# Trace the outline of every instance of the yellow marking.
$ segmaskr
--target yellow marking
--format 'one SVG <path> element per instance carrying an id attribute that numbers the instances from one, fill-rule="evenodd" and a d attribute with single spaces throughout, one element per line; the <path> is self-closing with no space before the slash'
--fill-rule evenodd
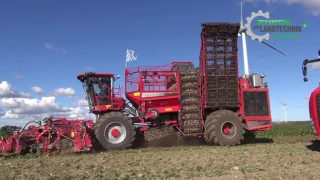
<path id="1" fill-rule="evenodd" d="M 136 92 L 135 91 L 134 96 L 140 96 L 140 92 Z"/>
<path id="2" fill-rule="evenodd" d="M 165 111 L 171 111 L 173 109 L 171 108 L 165 108 Z"/>
<path id="3" fill-rule="evenodd" d="M 111 108 L 111 105 L 106 105 L 106 108 Z"/>
<path id="4" fill-rule="evenodd" d="M 72 139 L 75 135 L 75 134 L 72 130 L 71 135 Z"/>

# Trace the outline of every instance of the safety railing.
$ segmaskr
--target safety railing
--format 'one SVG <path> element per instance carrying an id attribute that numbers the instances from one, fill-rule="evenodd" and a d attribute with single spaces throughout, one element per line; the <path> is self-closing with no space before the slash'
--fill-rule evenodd
<path id="1" fill-rule="evenodd" d="M 177 84 L 176 76 L 176 72 L 172 72 L 172 67 L 173 63 L 169 63 L 171 64 L 167 64 L 159 66 L 140 66 L 126 69 L 125 78 L 125 91 L 126 93 L 140 91 L 140 92 L 145 91 L 158 91 L 156 92 L 163 91 L 172 91 L 176 90 L 176 88 L 172 88 L 173 84 Z"/>

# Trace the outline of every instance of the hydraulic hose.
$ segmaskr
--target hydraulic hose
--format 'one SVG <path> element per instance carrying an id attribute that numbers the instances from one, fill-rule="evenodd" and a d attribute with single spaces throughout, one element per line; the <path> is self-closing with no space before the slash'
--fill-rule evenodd
<path id="1" fill-rule="evenodd" d="M 37 123 L 35 124 L 39 124 L 39 122 L 33 121 L 29 121 L 29 122 L 25 124 L 25 126 L 18 132 L 22 132 L 26 127 L 26 126 L 32 122 Z"/>

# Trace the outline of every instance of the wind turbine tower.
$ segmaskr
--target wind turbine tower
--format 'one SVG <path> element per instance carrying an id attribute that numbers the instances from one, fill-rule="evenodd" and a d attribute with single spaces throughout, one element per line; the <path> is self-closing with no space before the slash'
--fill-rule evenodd
<path id="1" fill-rule="evenodd" d="M 278 99 L 282 106 L 282 111 L 284 114 L 284 120 L 287 124 L 287 117 L 286 110 L 286 106 L 287 104 L 282 101 L 278 98 Z"/>
<path id="2" fill-rule="evenodd" d="M 247 32 L 247 28 L 245 26 L 243 22 L 243 0 L 240 0 L 240 6 L 241 4 L 240 11 L 240 28 L 238 33 L 239 34 L 237 35 L 242 37 L 242 45 L 243 53 L 244 71 L 244 75 L 242 75 L 246 78 L 248 78 L 250 72 L 248 60 L 248 51 L 247 47 L 246 36 L 250 37 L 253 40 L 257 40 L 259 43 L 259 41 L 253 37 L 249 36 L 246 32 Z M 260 42 L 261 43 L 262 43 L 273 49 L 278 52 L 285 56 L 285 54 L 269 44 L 263 41 Z"/>

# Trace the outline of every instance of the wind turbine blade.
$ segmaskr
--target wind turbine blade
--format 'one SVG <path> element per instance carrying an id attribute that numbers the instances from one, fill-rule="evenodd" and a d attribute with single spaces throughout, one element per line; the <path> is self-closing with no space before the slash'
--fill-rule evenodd
<path id="1" fill-rule="evenodd" d="M 286 56 L 284 53 L 274 47 L 267 43 L 263 41 L 260 43 L 262 43 L 273 49 L 278 52 L 285 56 Z M 245 32 L 246 36 L 247 36 L 251 38 L 252 37 L 248 36 Z M 257 39 L 254 40 L 259 41 Z"/>
<path id="2" fill-rule="evenodd" d="M 278 98 L 277 98 L 282 105 L 285 104 Z"/>
<path id="3" fill-rule="evenodd" d="M 263 41 L 262 42 L 262 43 L 268 46 L 278 52 L 284 55 L 285 57 L 286 55 L 284 53 L 274 47 L 267 43 Z"/>

